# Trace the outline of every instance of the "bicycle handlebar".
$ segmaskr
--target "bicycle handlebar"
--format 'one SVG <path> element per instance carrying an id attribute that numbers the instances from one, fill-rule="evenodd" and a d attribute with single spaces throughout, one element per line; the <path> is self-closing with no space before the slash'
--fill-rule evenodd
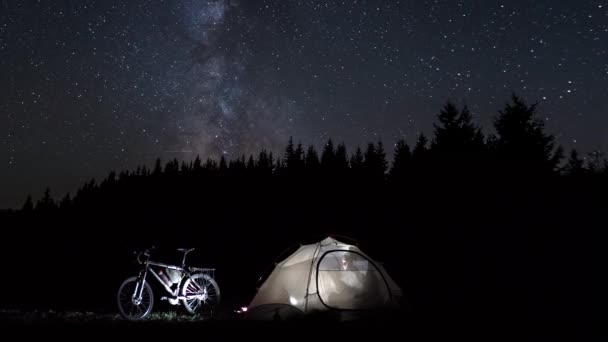
<path id="1" fill-rule="evenodd" d="M 155 246 L 151 246 L 151 247 L 147 249 L 144 251 L 144 255 L 149 257 L 150 255 L 150 251 L 154 250 L 155 248 Z"/>
<path id="2" fill-rule="evenodd" d="M 133 253 L 136 254 L 137 254 L 137 260 L 140 264 L 144 264 L 143 263 L 141 260 L 141 256 L 143 255 L 149 259 L 150 257 L 150 252 L 155 249 L 155 246 L 151 246 L 151 247 L 142 251 L 136 252 Z"/>

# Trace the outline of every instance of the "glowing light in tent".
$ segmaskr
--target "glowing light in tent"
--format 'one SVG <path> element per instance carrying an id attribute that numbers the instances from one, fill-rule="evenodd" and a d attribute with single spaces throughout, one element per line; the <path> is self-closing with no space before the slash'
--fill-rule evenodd
<path id="1" fill-rule="evenodd" d="M 294 297 L 290 296 L 290 300 L 289 298 L 291 304 L 293 305 L 297 305 L 297 301 Z"/>

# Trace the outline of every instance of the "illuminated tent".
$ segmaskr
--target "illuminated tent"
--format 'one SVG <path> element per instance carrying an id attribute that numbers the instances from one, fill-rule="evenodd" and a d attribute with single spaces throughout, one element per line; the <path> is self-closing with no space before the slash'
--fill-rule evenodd
<path id="1" fill-rule="evenodd" d="M 248 307 L 248 317 L 254 319 L 283 319 L 298 315 L 316 312 L 331 311 L 344 313 L 360 312 L 395 307 L 399 301 L 402 294 L 400 289 L 380 264 L 375 262 L 358 248 L 329 237 L 317 243 L 299 246 L 300 248 L 284 260 L 277 264 L 272 272 L 262 285 Z"/>

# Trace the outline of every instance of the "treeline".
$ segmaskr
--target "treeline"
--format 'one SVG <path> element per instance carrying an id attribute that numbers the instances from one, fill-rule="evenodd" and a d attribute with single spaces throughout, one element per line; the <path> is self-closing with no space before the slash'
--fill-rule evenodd
<path id="1" fill-rule="evenodd" d="M 495 134 L 484 134 L 481 127 L 474 123 L 472 114 L 466 106 L 460 109 L 453 103 L 449 102 L 439 111 L 431 139 L 421 133 L 413 143 L 400 138 L 394 145 L 392 162 L 388 161 L 386 148 L 381 141 L 357 148 L 350 154 L 343 143 L 335 144 L 330 138 L 319 153 L 313 145 L 305 146 L 290 139 L 282 155 L 276 156 L 271 152 L 262 149 L 257 156 L 251 155 L 229 160 L 223 156 L 218 160 L 209 158 L 203 161 L 198 155 L 194 161 L 186 162 L 175 159 L 164 164 L 158 158 L 153 168 L 142 166 L 132 171 L 112 172 L 99 183 L 93 179 L 83 185 L 73 197 L 68 193 L 59 202 L 53 199 L 50 189 L 46 189 L 44 196 L 35 202 L 29 195 L 22 208 L 23 212 L 67 209 L 85 203 L 97 192 L 126 183 L 137 183 L 139 178 L 154 179 L 195 178 L 239 178 L 247 181 L 274 178 L 298 177 L 321 182 L 342 179 L 361 183 L 394 182 L 405 183 L 421 178 L 440 177 L 448 175 L 479 179 L 479 177 L 508 178 L 531 178 L 562 175 L 567 177 L 608 176 L 608 161 L 600 151 L 594 151 L 585 156 L 573 149 L 565 161 L 563 147 L 557 146 L 554 136 L 545 132 L 543 120 L 539 118 L 536 104 L 529 105 L 522 99 L 513 94 L 511 101 L 500 111 L 494 122 Z"/>

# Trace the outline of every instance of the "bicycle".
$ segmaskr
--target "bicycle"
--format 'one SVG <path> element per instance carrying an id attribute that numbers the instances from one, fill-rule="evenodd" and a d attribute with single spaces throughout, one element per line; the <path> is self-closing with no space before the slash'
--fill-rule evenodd
<path id="1" fill-rule="evenodd" d="M 177 250 L 183 253 L 182 266 L 161 263 L 150 260 L 150 254 L 154 247 L 152 247 L 140 252 L 135 252 L 138 263 L 144 266 L 137 276 L 127 278 L 119 288 L 117 298 L 120 315 L 124 318 L 131 320 L 139 320 L 144 318 L 152 312 L 154 301 L 154 296 L 152 288 L 146 278 L 150 272 L 170 296 L 162 296 L 160 300 L 166 300 L 172 305 L 183 305 L 190 314 L 207 314 L 212 315 L 219 303 L 220 297 L 220 289 L 214 278 L 215 268 L 202 268 L 186 266 L 186 255 L 195 249 L 186 249 L 181 248 Z M 143 261 L 141 256 L 146 257 Z"/>

